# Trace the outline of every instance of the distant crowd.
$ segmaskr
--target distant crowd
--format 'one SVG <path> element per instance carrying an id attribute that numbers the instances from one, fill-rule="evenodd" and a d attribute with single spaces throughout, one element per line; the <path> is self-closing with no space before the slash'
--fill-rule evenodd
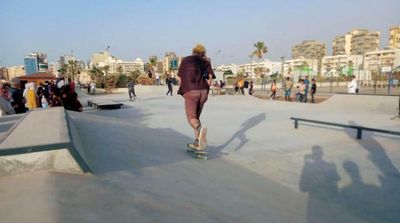
<path id="1" fill-rule="evenodd" d="M 70 79 L 66 80 L 63 78 L 50 81 L 46 81 L 36 86 L 34 82 L 26 83 L 23 87 L 19 82 L 5 83 L 0 83 L 0 116 L 23 113 L 40 108 L 45 109 L 49 107 L 54 107 L 63 106 L 65 109 L 79 112 L 83 112 L 83 107 L 78 99 L 78 95 L 75 91 L 75 83 Z"/>

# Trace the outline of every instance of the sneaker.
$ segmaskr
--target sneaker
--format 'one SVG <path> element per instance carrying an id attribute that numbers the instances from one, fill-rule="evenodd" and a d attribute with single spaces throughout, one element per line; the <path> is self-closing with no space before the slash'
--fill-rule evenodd
<path id="1" fill-rule="evenodd" d="M 206 136 L 207 132 L 207 128 L 199 126 L 198 131 L 199 135 L 198 136 L 198 142 L 199 146 L 201 149 L 205 149 L 207 145 L 207 141 Z"/>
<path id="2" fill-rule="evenodd" d="M 191 149 L 198 150 L 202 150 L 199 145 L 197 138 L 193 143 L 189 143 L 187 144 L 189 148 L 190 147 Z"/>

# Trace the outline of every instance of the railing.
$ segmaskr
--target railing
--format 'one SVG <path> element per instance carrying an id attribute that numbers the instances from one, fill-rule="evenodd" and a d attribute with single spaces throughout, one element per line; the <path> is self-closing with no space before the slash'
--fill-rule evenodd
<path id="1" fill-rule="evenodd" d="M 388 134 L 396 135 L 400 136 L 400 132 L 399 132 L 388 130 L 379 129 L 366 127 L 355 125 L 342 124 L 329 122 L 313 120 L 309 119 L 305 119 L 301 118 L 292 117 L 289 119 L 294 120 L 294 128 L 297 129 L 298 129 L 298 125 L 299 121 L 306 122 L 314 123 L 323 125 L 327 125 L 340 127 L 347 128 L 356 129 L 357 131 L 357 139 L 362 139 L 362 131 L 370 131 Z"/>

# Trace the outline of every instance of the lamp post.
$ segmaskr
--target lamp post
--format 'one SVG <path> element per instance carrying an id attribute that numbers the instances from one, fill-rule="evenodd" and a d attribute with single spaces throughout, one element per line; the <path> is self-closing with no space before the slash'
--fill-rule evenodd
<path id="1" fill-rule="evenodd" d="M 281 57 L 282 63 L 281 69 L 282 83 L 282 88 L 285 92 L 286 89 L 286 87 L 285 83 L 286 83 L 284 75 L 284 69 L 285 57 L 283 56 Z"/>

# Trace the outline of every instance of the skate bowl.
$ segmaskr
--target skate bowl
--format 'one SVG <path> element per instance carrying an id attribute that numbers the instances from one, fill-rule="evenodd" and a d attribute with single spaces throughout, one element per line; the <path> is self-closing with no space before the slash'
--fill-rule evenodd
<path id="1" fill-rule="evenodd" d="M 2 124 L 9 122 L 11 126 L 8 126 L 2 134 L 2 140 L 0 144 L 0 176 L 16 175 L 22 173 L 46 170 L 51 171 L 57 171 L 71 173 L 81 173 L 90 172 L 89 166 L 85 162 L 83 150 L 81 148 L 79 138 L 72 123 L 68 123 L 68 113 L 61 107 L 47 109 L 40 109 L 29 112 L 23 116 L 19 115 L 15 116 L 3 117 L 7 120 L 0 120 Z"/>
<path id="2" fill-rule="evenodd" d="M 399 107 L 399 96 L 366 95 L 350 94 L 335 94 L 327 100 L 319 104 L 319 108 L 326 108 L 331 110 L 346 111 L 358 111 L 363 112 L 363 111 L 384 113 L 391 114 L 397 114 Z"/>

